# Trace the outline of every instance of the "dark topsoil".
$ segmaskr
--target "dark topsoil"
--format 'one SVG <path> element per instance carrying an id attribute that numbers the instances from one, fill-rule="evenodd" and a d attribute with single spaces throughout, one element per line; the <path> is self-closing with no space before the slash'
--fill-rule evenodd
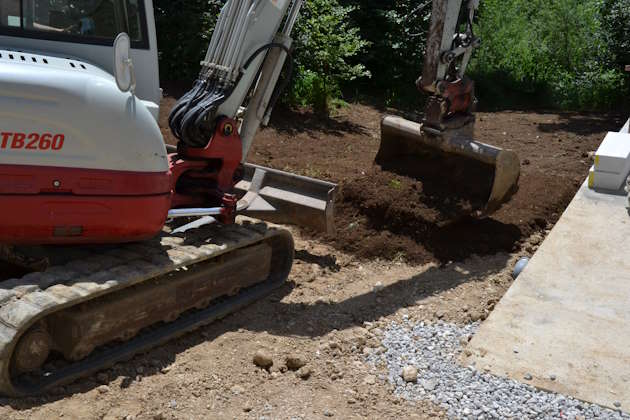
<path id="1" fill-rule="evenodd" d="M 271 126 L 260 131 L 248 158 L 249 162 L 340 183 L 335 205 L 336 235 L 323 237 L 315 232 L 310 233 L 338 248 L 362 258 L 404 259 L 412 263 L 443 262 L 463 259 L 473 254 L 481 255 L 517 250 L 522 241 L 535 232 L 548 228 L 555 223 L 585 178 L 591 163 L 587 153 L 595 150 L 607 131 L 617 131 L 623 123 L 621 116 L 591 114 L 506 112 L 479 113 L 475 135 L 477 140 L 514 150 L 519 154 L 523 166 L 519 189 L 514 197 L 490 218 L 474 219 L 465 215 L 482 208 L 492 182 L 487 176 L 488 169 L 482 165 L 470 167 L 457 160 L 423 160 L 422 164 L 411 158 L 384 163 L 383 167 L 373 164 L 380 142 L 380 123 L 383 113 L 375 108 L 363 105 L 350 105 L 332 118 L 319 117 L 305 110 L 276 109 Z M 168 143 L 175 142 L 165 123 L 174 96 L 181 94 L 179 89 L 171 92 L 167 90 L 161 120 L 162 130 Z"/>

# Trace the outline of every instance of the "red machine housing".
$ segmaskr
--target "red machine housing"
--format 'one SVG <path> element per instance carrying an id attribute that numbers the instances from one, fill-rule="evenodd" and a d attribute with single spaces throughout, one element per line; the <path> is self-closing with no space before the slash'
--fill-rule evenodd
<path id="1" fill-rule="evenodd" d="M 461 125 L 473 118 L 472 111 L 475 103 L 474 90 L 474 82 L 465 77 L 451 81 L 440 81 L 437 85 L 437 94 L 431 94 L 428 99 L 425 110 L 424 123 L 430 126 L 442 128 L 455 122 L 455 125 Z"/>
<path id="2" fill-rule="evenodd" d="M 201 149 L 182 148 L 178 154 L 170 155 L 170 171 L 159 173 L 18 165 L 0 165 L 0 243 L 12 245 L 110 243 L 132 242 L 151 238 L 160 232 L 171 208 L 192 207 L 224 207 L 222 222 L 233 221 L 237 201 L 230 193 L 236 182 L 235 177 L 242 158 L 242 145 L 235 120 L 224 119 L 218 122 L 215 134 L 206 147 Z"/>

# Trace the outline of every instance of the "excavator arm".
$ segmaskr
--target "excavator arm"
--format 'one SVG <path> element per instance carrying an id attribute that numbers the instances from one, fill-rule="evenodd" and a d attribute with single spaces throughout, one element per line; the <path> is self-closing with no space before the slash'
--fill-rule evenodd
<path id="1" fill-rule="evenodd" d="M 224 165 L 217 169 L 218 192 L 224 195 L 222 207 L 182 209 L 175 209 L 170 213 L 171 217 L 221 214 L 228 222 L 236 212 L 278 222 L 297 223 L 333 232 L 334 185 L 264 168 L 247 165 L 245 160 L 260 125 L 267 122 L 279 93 L 279 79 L 287 60 L 291 68 L 292 33 L 304 0 L 230 0 L 225 3 L 219 17 L 197 80 L 191 90 L 181 98 L 170 114 L 169 123 L 172 131 L 179 140 L 178 153 L 183 159 L 182 172 L 191 169 L 193 160 L 221 158 Z M 478 185 L 491 185 L 487 192 L 487 205 L 470 210 L 474 216 L 484 216 L 498 209 L 515 192 L 520 170 L 518 158 L 514 153 L 473 140 L 475 96 L 473 82 L 464 75 L 474 49 L 480 45 L 480 40 L 474 35 L 473 22 L 480 0 L 434 0 L 422 76 L 417 82 L 419 89 L 428 95 L 422 125 L 395 117 L 388 117 L 383 121 L 382 140 L 376 163 L 422 154 L 419 149 L 435 149 L 447 155 L 454 154 L 481 164 L 469 165 L 472 171 L 493 174 L 492 180 L 481 180 Z M 182 182 L 199 197 L 199 179 L 186 179 Z M 184 207 L 191 207 L 196 198 L 183 195 L 178 202 Z M 235 187 L 240 198 L 237 207 L 229 195 Z M 239 146 L 229 139 L 238 136 Z M 461 184 L 461 180 L 452 180 L 452 185 Z M 226 205 L 232 208 L 226 217 Z"/>
<path id="2" fill-rule="evenodd" d="M 224 164 L 219 170 L 226 173 L 223 193 L 235 192 L 240 199 L 235 209 L 237 213 L 279 223 L 296 224 L 331 233 L 334 229 L 333 214 L 335 184 L 245 163 L 246 158 L 260 125 L 268 123 L 271 113 L 285 83 L 278 83 L 283 69 L 288 64 L 288 74 L 292 71 L 291 49 L 292 45 L 291 34 L 303 5 L 303 0 L 228 0 L 220 14 L 198 77 L 192 89 L 180 99 L 171 112 L 169 122 L 171 130 L 179 140 L 177 152 L 185 159 L 213 159 L 218 157 L 231 164 L 229 168 Z M 224 206 L 220 208 L 198 209 L 176 209 L 169 214 L 173 217 L 193 216 L 212 216 L 226 212 Z M 225 141 L 229 137 L 241 143 L 237 147 L 233 141 Z"/>
<path id="3" fill-rule="evenodd" d="M 431 23 L 427 41 L 427 45 L 422 75 L 416 83 L 419 89 L 430 95 L 425 111 L 425 125 L 440 129 L 461 127 L 471 121 L 473 108 L 475 104 L 474 89 L 474 83 L 464 75 L 474 50 L 482 41 L 474 35 L 473 24 L 475 13 L 479 6 L 479 0 L 435 0 L 433 3 Z M 460 17 L 463 13 L 465 17 L 465 30 L 460 33 L 461 23 Z"/>
<path id="4" fill-rule="evenodd" d="M 202 68 L 192 90 L 181 98 L 170 114 L 169 122 L 171 130 L 184 146 L 195 148 L 205 146 L 213 135 L 217 120 L 221 118 L 241 118 L 240 132 L 243 143 L 242 159 L 246 157 L 254 136 L 261 123 L 268 120 L 278 95 L 277 87 L 281 72 L 290 53 L 292 44 L 291 34 L 299 15 L 304 0 L 229 0 L 224 5 L 217 21 L 205 58 L 201 63 Z"/>
<path id="5" fill-rule="evenodd" d="M 422 74 L 416 83 L 419 90 L 427 96 L 422 122 L 411 121 L 395 116 L 388 116 L 383 119 L 381 129 L 381 145 L 375 162 L 390 167 L 398 160 L 413 157 L 419 166 L 430 160 L 457 163 L 457 178 L 445 167 L 442 177 L 448 180 L 447 184 L 455 186 L 469 183 L 463 190 L 485 190 L 486 204 L 481 208 L 470 208 L 470 217 L 484 217 L 496 211 L 513 196 L 517 189 L 520 172 L 519 158 L 514 152 L 474 140 L 474 111 L 476 104 L 474 84 L 465 74 L 474 50 L 482 43 L 474 34 L 473 22 L 480 0 L 433 0 L 431 19 Z M 491 174 L 491 179 L 481 178 L 480 173 Z M 466 197 L 452 197 L 453 199 L 466 201 Z M 477 180 L 473 186 L 472 179 Z"/>

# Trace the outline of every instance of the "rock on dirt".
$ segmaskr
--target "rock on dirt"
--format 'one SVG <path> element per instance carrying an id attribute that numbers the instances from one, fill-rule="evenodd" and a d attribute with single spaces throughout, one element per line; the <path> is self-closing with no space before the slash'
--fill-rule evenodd
<path id="1" fill-rule="evenodd" d="M 234 385 L 231 389 L 232 394 L 237 395 L 243 394 L 245 391 L 245 390 L 242 386 L 238 385 Z"/>
<path id="2" fill-rule="evenodd" d="M 363 379 L 363 383 L 367 385 L 374 385 L 376 382 L 376 377 L 373 375 L 368 375 Z"/>
<path id="3" fill-rule="evenodd" d="M 296 372 L 296 376 L 301 379 L 305 380 L 309 378 L 311 376 L 312 372 L 310 368 L 311 367 L 305 366 L 303 367 L 302 367 Z"/>
<path id="4" fill-rule="evenodd" d="M 293 370 L 297 370 L 301 368 L 307 364 L 306 360 L 300 355 L 299 355 L 293 354 L 295 355 L 291 355 L 287 356 L 285 362 L 288 369 Z"/>
<path id="5" fill-rule="evenodd" d="M 273 358 L 271 354 L 267 350 L 263 349 L 259 349 L 255 354 L 253 358 L 253 361 L 255 365 L 265 369 L 270 368 L 273 364 Z"/>
<path id="6" fill-rule="evenodd" d="M 418 370 L 416 367 L 412 366 L 405 366 L 402 371 L 401 375 L 405 382 L 416 382 L 418 377 Z"/>

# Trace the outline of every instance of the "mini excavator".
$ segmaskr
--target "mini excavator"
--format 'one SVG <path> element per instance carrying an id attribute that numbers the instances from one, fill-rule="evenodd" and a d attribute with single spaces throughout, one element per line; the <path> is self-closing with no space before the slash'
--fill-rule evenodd
<path id="1" fill-rule="evenodd" d="M 0 4 L 0 236 L 0 259 L 31 272 L 0 282 L 0 393 L 10 396 L 36 395 L 113 365 L 235 311 L 269 294 L 286 281 L 293 262 L 293 241 L 289 232 L 260 221 L 296 224 L 332 233 L 335 184 L 248 164 L 245 160 L 260 124 L 266 124 L 284 85 L 283 68 L 291 66 L 292 32 L 304 1 L 300 0 L 227 0 L 222 8 L 197 80 L 171 111 L 168 125 L 179 140 L 178 147 L 166 146 L 157 122 L 160 104 L 157 42 L 152 0 L 3 0 Z M 510 153 L 471 140 L 473 88 L 463 74 L 477 40 L 471 30 L 476 1 L 468 2 L 468 13 L 460 13 L 462 0 L 435 0 L 427 58 L 419 87 L 430 95 L 423 125 L 389 117 L 383 121 L 384 145 L 378 157 L 410 152 L 420 145 L 465 155 L 497 167 L 496 184 L 502 184 L 489 198 L 489 210 L 509 196 L 504 192 L 517 183 L 517 161 Z M 459 32 L 461 16 L 465 15 L 466 32 Z"/>

